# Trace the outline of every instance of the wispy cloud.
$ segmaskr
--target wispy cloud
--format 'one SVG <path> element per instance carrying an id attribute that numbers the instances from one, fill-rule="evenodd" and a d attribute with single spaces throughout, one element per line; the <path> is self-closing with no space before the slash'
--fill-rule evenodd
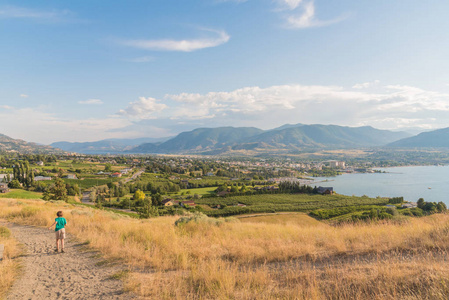
<path id="1" fill-rule="evenodd" d="M 295 29 L 302 29 L 314 27 L 321 27 L 326 26 L 340 22 L 347 18 L 347 16 L 343 15 L 333 19 L 327 20 L 321 20 L 317 19 L 316 15 L 315 6 L 314 0 L 310 0 L 307 2 L 298 1 L 290 0 L 285 0 L 285 2 L 290 2 L 291 7 L 293 11 L 302 10 L 302 12 L 298 14 L 289 14 L 286 18 L 287 23 L 287 27 Z"/>
<path id="2" fill-rule="evenodd" d="M 126 116 L 130 117 L 134 119 L 149 119 L 154 118 L 153 113 L 160 112 L 168 107 L 166 104 L 160 103 L 157 99 L 149 97 L 148 98 L 140 97 L 138 101 L 133 102 L 129 103 L 128 107 L 119 111 L 118 115 Z"/>
<path id="3" fill-rule="evenodd" d="M 30 8 L 15 6 L 4 6 L 0 8 L 0 19 L 14 18 L 29 19 L 40 20 L 53 21 L 57 21 L 61 20 L 71 14 L 69 10 L 39 10 Z"/>
<path id="4" fill-rule="evenodd" d="M 20 97 L 23 98 L 27 98 L 30 96 L 26 94 L 20 94 Z"/>
<path id="5" fill-rule="evenodd" d="M 297 8 L 303 1 L 304 0 L 277 0 L 278 4 L 280 5 L 280 9 L 286 9 L 293 10 Z"/>
<path id="6" fill-rule="evenodd" d="M 158 51 L 173 51 L 190 52 L 206 48 L 216 47 L 223 44 L 229 42 L 230 36 L 224 31 L 209 29 L 202 29 L 202 31 L 206 31 L 214 34 L 215 36 L 211 37 L 192 39 L 175 40 L 171 39 L 149 40 L 124 40 L 120 41 L 120 44 L 131 47 L 142 49 Z"/>
<path id="7" fill-rule="evenodd" d="M 88 105 L 99 105 L 103 104 L 103 101 L 99 99 L 88 99 L 90 100 L 86 100 L 78 101 L 79 104 Z"/>

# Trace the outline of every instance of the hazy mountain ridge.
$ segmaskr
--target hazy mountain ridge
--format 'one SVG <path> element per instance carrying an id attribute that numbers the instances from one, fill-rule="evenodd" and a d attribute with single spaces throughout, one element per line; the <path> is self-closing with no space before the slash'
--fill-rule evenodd
<path id="1" fill-rule="evenodd" d="M 410 135 L 404 132 L 394 132 L 386 130 L 379 130 L 369 126 L 359 127 L 346 127 L 334 125 L 305 125 L 301 124 L 293 125 L 288 124 L 275 129 L 266 131 L 255 128 L 237 128 L 231 127 L 209 128 L 201 128 L 188 132 L 184 132 L 162 144 L 158 144 L 150 143 L 141 145 L 131 150 L 132 153 L 170 153 L 193 152 L 211 151 L 231 149 L 235 150 L 244 149 L 279 149 L 318 148 L 327 148 L 338 147 L 343 148 L 377 146 L 383 146 L 394 141 L 410 136 Z"/>
<path id="2" fill-rule="evenodd" d="M 403 148 L 449 148 L 449 128 L 444 128 L 428 132 L 423 132 L 415 136 L 410 137 L 399 140 L 391 143 L 387 145 L 388 147 Z"/>
<path id="3" fill-rule="evenodd" d="M 51 146 L 41 145 L 34 143 L 27 142 L 19 139 L 14 139 L 6 135 L 0 134 L 0 152 L 8 152 L 31 153 L 53 153 L 60 152 L 60 150 L 52 148 Z"/>
<path id="4" fill-rule="evenodd" d="M 76 152 L 89 154 L 114 153 L 120 153 L 125 151 L 130 150 L 139 145 L 147 143 L 154 143 L 163 142 L 171 138 L 138 138 L 134 139 L 107 139 L 98 141 L 90 142 L 68 142 L 64 141 L 52 143 L 50 146 L 61 149 L 65 151 L 72 152 Z"/>

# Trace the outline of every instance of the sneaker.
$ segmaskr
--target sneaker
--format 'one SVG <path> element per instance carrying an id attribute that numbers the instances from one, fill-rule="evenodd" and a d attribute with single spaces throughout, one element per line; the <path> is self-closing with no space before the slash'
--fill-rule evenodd
<path id="1" fill-rule="evenodd" d="M 66 252 L 62 249 L 61 252 L 62 253 Z"/>
<path id="2" fill-rule="evenodd" d="M 58 251 L 58 249 L 55 249 L 54 252 L 57 253 Z"/>

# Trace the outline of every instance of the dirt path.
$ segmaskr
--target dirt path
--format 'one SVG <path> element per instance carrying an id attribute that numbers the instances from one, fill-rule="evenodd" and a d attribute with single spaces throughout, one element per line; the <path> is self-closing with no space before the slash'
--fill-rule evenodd
<path id="1" fill-rule="evenodd" d="M 101 266 L 100 261 L 92 251 L 87 251 L 86 247 L 78 243 L 68 234 L 66 241 L 65 253 L 54 253 L 55 246 L 54 231 L 35 227 L 6 223 L 5 225 L 11 230 L 14 236 L 25 248 L 25 254 L 22 259 L 24 267 L 24 272 L 21 278 L 16 281 L 6 299 L 10 300 L 21 299 L 113 299 L 133 299 L 134 296 L 123 292 L 122 281 L 110 279 L 110 276 L 120 271 L 119 267 Z"/>

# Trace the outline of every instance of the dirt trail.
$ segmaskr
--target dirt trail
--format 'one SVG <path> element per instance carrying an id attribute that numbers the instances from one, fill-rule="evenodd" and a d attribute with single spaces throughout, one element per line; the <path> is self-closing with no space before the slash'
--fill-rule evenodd
<path id="1" fill-rule="evenodd" d="M 9 227 L 14 236 L 25 248 L 25 254 L 22 259 L 25 273 L 14 284 L 6 299 L 10 300 L 21 299 L 113 299 L 134 299 L 134 295 L 123 293 L 122 281 L 110 279 L 110 276 L 120 271 L 117 267 L 101 266 L 100 262 L 93 252 L 87 250 L 83 245 L 78 243 L 68 234 L 66 241 L 65 253 L 54 253 L 55 245 L 54 231 L 42 228 L 7 223 L 2 225 Z"/>

